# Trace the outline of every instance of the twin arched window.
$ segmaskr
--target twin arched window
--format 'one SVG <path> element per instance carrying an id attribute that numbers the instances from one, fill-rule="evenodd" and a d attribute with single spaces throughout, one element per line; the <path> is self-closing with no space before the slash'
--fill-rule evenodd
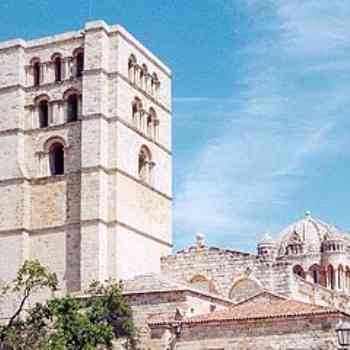
<path id="1" fill-rule="evenodd" d="M 158 139 L 158 127 L 159 123 L 156 112 L 151 106 L 148 111 L 144 110 L 141 100 L 137 97 L 135 97 L 132 103 L 132 121 L 133 125 L 141 131 L 147 134 L 147 136 L 153 139 Z"/>
<path id="2" fill-rule="evenodd" d="M 128 60 L 128 76 L 130 81 L 138 85 L 148 93 L 153 94 L 158 94 L 160 87 L 160 82 L 158 77 L 156 73 L 150 74 L 146 64 L 138 65 L 136 58 L 132 53 Z"/>
<path id="3" fill-rule="evenodd" d="M 72 89 L 67 90 L 63 97 L 65 102 L 64 107 L 66 112 L 65 121 L 68 122 L 76 122 L 79 118 L 81 107 L 81 95 L 78 90 Z M 53 106 L 55 102 L 50 103 L 48 95 L 42 95 L 35 99 L 35 107 L 37 111 L 38 115 L 39 127 L 44 128 L 48 127 L 50 123 L 50 117 L 57 108 Z"/>

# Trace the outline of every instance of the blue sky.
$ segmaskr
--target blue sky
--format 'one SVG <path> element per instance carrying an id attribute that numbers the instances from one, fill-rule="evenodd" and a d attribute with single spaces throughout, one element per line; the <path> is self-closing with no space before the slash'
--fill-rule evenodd
<path id="1" fill-rule="evenodd" d="M 91 18 L 122 24 L 172 68 L 174 76 L 174 114 L 173 118 L 174 152 L 174 244 L 179 248 L 192 242 L 197 231 L 203 231 L 209 244 L 254 251 L 256 242 L 268 231 L 274 236 L 286 225 L 303 216 L 306 210 L 311 210 L 313 215 L 344 229 L 350 228 L 349 210 L 350 146 L 350 2 L 342 0 L 313 0 L 245 0 L 159 1 L 93 0 Z M 31 38 L 81 28 L 89 16 L 89 1 L 3 0 L 0 4 L 0 41 L 15 37 Z"/>

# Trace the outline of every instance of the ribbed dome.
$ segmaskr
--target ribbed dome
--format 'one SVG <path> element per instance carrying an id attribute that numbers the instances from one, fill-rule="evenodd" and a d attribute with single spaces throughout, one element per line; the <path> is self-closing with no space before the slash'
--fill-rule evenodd
<path id="1" fill-rule="evenodd" d="M 286 255 L 286 250 L 289 245 L 298 244 L 303 246 L 303 252 L 305 253 L 320 252 L 321 245 L 324 240 L 350 240 L 344 234 L 335 227 L 312 217 L 309 211 L 307 212 L 304 218 L 289 226 L 280 233 L 280 237 L 277 244 L 278 246 L 278 256 L 282 256 Z"/>

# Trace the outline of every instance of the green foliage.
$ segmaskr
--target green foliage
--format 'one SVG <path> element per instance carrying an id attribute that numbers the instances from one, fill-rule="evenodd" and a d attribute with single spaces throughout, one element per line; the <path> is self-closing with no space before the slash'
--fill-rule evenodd
<path id="1" fill-rule="evenodd" d="M 45 337 L 47 332 L 45 320 L 48 316 L 48 312 L 44 306 L 37 304 L 31 309 L 27 311 L 28 317 L 24 318 L 24 312 L 27 303 L 32 294 L 38 292 L 43 289 L 48 288 L 52 291 L 56 290 L 58 283 L 56 274 L 48 272 L 48 269 L 42 266 L 38 260 L 26 261 L 18 271 L 16 279 L 9 284 L 3 287 L 1 292 L 2 296 L 13 295 L 20 295 L 20 300 L 19 304 L 14 314 L 10 318 L 7 324 L 0 327 L 0 344 L 10 344 L 12 348 L 17 350 L 26 349 L 32 344 L 39 345 Z"/>
<path id="2" fill-rule="evenodd" d="M 126 339 L 128 346 L 132 349 L 136 347 L 135 334 L 131 309 L 124 300 L 119 287 L 109 281 L 104 284 L 94 282 L 87 292 L 87 296 L 79 299 L 69 295 L 59 298 L 55 298 L 44 303 L 39 303 L 25 311 L 26 302 L 32 294 L 46 288 L 54 291 L 57 287 L 57 276 L 51 273 L 37 261 L 25 263 L 18 272 L 17 278 L 9 285 L 3 288 L 3 296 L 15 293 L 20 293 L 22 297 L 18 308 L 7 324 L 0 327 L 0 337 L 1 345 L 6 345 L 15 350 L 22 350 L 30 348 L 41 350 L 77 350 L 112 349 L 113 341 L 120 338 Z"/>

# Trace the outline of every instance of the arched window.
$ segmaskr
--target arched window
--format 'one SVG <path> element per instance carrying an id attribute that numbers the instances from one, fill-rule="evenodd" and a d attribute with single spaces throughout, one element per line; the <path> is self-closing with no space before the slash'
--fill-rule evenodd
<path id="1" fill-rule="evenodd" d="M 142 146 L 138 157 L 138 171 L 141 181 L 145 182 L 150 183 L 151 177 L 152 167 L 153 169 L 154 164 L 152 160 L 151 154 L 149 150 L 146 146 Z"/>
<path id="2" fill-rule="evenodd" d="M 64 174 L 64 147 L 61 143 L 55 142 L 57 143 L 52 144 L 49 150 L 49 155 L 50 167 L 51 175 L 60 175 Z"/>
<path id="3" fill-rule="evenodd" d="M 142 68 L 140 71 L 140 77 L 139 75 L 140 83 L 141 88 L 143 88 L 144 78 L 144 71 Z"/>
<path id="4" fill-rule="evenodd" d="M 135 97 L 133 102 L 132 105 L 132 120 L 135 127 L 142 127 L 142 119 L 141 121 L 142 115 L 142 104 L 141 100 L 137 97 Z"/>
<path id="5" fill-rule="evenodd" d="M 339 265 L 338 270 L 338 282 L 337 280 L 338 288 L 339 290 L 343 289 L 344 285 L 343 280 L 344 282 L 344 270 L 342 265 Z"/>
<path id="6" fill-rule="evenodd" d="M 129 80 L 135 81 L 135 69 L 137 61 L 136 62 L 136 58 L 133 54 L 129 56 L 128 63 L 128 72 Z"/>
<path id="7" fill-rule="evenodd" d="M 39 86 L 41 81 L 41 64 L 39 59 L 34 59 L 32 60 L 33 74 L 33 85 L 35 86 Z"/>
<path id="8" fill-rule="evenodd" d="M 195 275 L 195 276 L 191 278 L 190 283 L 194 288 L 204 291 L 208 292 L 215 293 L 217 292 L 215 286 L 213 282 L 209 280 L 204 276 L 202 275 Z"/>
<path id="9" fill-rule="evenodd" d="M 81 77 L 83 73 L 84 67 L 84 54 L 83 52 L 79 52 L 77 55 L 77 77 Z"/>
<path id="10" fill-rule="evenodd" d="M 312 279 L 315 284 L 322 284 L 321 281 L 320 266 L 317 264 L 313 264 L 309 269 L 309 274 L 311 275 Z"/>
<path id="11" fill-rule="evenodd" d="M 293 273 L 304 279 L 305 279 L 306 275 L 304 269 L 299 265 L 295 265 L 293 268 Z"/>
<path id="12" fill-rule="evenodd" d="M 263 290 L 262 288 L 257 281 L 249 278 L 242 278 L 235 282 L 232 287 L 229 293 L 229 299 L 230 299 L 236 302 L 239 302 L 253 296 L 258 294 L 259 292 Z"/>
<path id="13" fill-rule="evenodd" d="M 78 104 L 79 106 L 79 98 L 77 94 L 70 94 L 67 99 L 67 122 L 73 122 L 78 120 L 78 115 L 79 109 Z"/>
<path id="14" fill-rule="evenodd" d="M 345 277 L 346 283 L 346 288 L 348 292 L 350 289 L 350 271 L 349 267 L 346 267 Z"/>
<path id="15" fill-rule="evenodd" d="M 39 117 L 39 127 L 42 128 L 48 127 L 49 123 L 49 107 L 48 100 L 44 99 L 46 100 L 41 100 L 38 105 Z"/>
<path id="16" fill-rule="evenodd" d="M 53 56 L 53 61 L 55 76 L 55 81 L 58 82 L 62 81 L 62 59 L 60 55 L 58 54 L 57 54 Z"/>
<path id="17" fill-rule="evenodd" d="M 147 121 L 147 135 L 151 138 L 152 138 L 156 139 L 157 131 L 157 118 L 155 110 L 151 107 L 149 110 Z"/>
<path id="18" fill-rule="evenodd" d="M 143 64 L 140 72 L 140 79 L 141 87 L 145 89 L 147 89 L 147 83 L 148 69 L 146 64 Z"/>
<path id="19" fill-rule="evenodd" d="M 158 93 L 160 85 L 160 83 L 157 75 L 155 72 L 152 74 L 151 89 L 152 94 Z"/>
<path id="20" fill-rule="evenodd" d="M 332 265 L 329 265 L 327 269 L 327 278 L 328 284 L 327 284 L 329 288 L 334 289 L 335 289 L 335 273 L 334 269 Z"/>
<path id="21" fill-rule="evenodd" d="M 74 60 L 75 66 L 75 77 L 78 78 L 82 77 L 83 72 L 84 68 L 84 49 L 82 48 L 77 48 L 73 53 Z"/>

